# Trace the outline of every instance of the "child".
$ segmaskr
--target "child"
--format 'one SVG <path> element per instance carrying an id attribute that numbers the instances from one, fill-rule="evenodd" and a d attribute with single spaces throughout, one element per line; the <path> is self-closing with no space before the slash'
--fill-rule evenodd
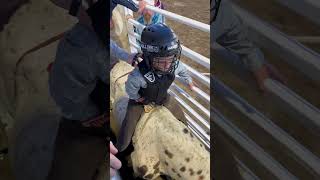
<path id="1" fill-rule="evenodd" d="M 129 145 L 137 123 L 144 110 L 144 105 L 152 103 L 156 105 L 165 105 L 177 119 L 183 122 L 186 122 L 182 109 L 174 98 L 169 96 L 167 92 L 174 79 L 176 74 L 186 81 L 191 89 L 193 88 L 193 84 L 192 79 L 188 73 L 187 70 L 179 60 L 181 53 L 181 49 L 180 42 L 173 31 L 167 26 L 161 23 L 150 25 L 145 27 L 141 35 L 140 45 L 142 52 L 142 61 L 137 66 L 129 75 L 126 84 L 126 91 L 129 96 L 129 100 L 126 115 L 121 127 L 117 146 L 120 152 L 126 149 L 128 145 Z"/>

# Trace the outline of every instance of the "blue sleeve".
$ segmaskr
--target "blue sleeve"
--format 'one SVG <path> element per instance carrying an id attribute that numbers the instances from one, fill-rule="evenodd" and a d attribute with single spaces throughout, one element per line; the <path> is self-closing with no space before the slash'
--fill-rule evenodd
<path id="1" fill-rule="evenodd" d="M 136 68 L 134 71 L 133 71 L 129 74 L 127 82 L 125 84 L 126 93 L 128 94 L 130 100 L 131 99 L 136 100 L 140 98 L 139 92 L 140 88 L 146 88 L 146 83 L 144 79 L 140 73 Z"/>
<path id="2" fill-rule="evenodd" d="M 235 14 L 229 1 L 222 1 L 220 7 L 219 14 L 215 22 L 210 26 L 217 27 L 214 31 L 211 31 L 210 37 L 212 38 L 211 42 L 215 42 L 215 41 L 228 50 L 238 55 L 240 59 L 245 66 L 252 71 L 259 69 L 265 62 L 264 56 L 261 50 L 251 42 L 248 38 L 248 32 L 245 26 L 240 18 Z"/>
<path id="3" fill-rule="evenodd" d="M 112 40 L 110 38 L 110 49 L 111 55 L 116 57 L 117 58 L 127 62 L 129 58 L 130 54 L 120 47 Z"/>
<path id="4" fill-rule="evenodd" d="M 187 84 L 190 84 L 192 81 L 192 79 L 187 69 L 182 62 L 179 62 L 177 69 L 175 70 L 175 74 L 182 78 Z"/>

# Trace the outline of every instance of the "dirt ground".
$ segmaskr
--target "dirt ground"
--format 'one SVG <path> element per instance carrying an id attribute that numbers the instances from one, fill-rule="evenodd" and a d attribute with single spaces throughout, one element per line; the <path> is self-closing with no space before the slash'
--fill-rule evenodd
<path id="1" fill-rule="evenodd" d="M 215 65 L 215 75 L 240 95 L 252 105 L 262 112 L 275 123 L 287 132 L 302 144 L 318 156 L 320 155 L 320 147 L 316 140 L 318 135 L 311 132 L 300 123 L 299 124 L 296 117 L 292 117 L 289 113 L 285 112 L 279 107 L 275 105 L 274 101 L 269 94 L 263 94 L 259 92 L 255 81 L 251 75 L 244 77 L 240 77 L 236 74 L 231 72 L 229 67 L 219 60 Z M 286 33 L 293 36 L 320 36 L 320 28 L 305 18 L 293 12 L 273 1 L 236 0 L 237 4 Z M 231 107 L 225 104 L 218 99 L 214 102 L 216 107 L 220 110 L 247 134 L 256 142 L 282 163 L 293 169 L 299 170 L 292 173 L 301 178 L 307 179 L 311 178 L 310 174 L 302 169 L 291 160 L 292 158 L 288 152 L 279 150 L 281 146 L 273 141 L 270 136 L 254 125 L 246 118 Z M 295 92 L 320 109 L 320 94 L 318 93 L 320 89 L 320 85 L 309 79 L 304 75 L 286 63 L 275 54 L 269 51 L 262 49 L 265 54 L 266 59 L 272 64 L 284 75 L 287 80 L 287 86 Z M 320 45 L 308 44 L 304 44 L 320 53 Z"/>

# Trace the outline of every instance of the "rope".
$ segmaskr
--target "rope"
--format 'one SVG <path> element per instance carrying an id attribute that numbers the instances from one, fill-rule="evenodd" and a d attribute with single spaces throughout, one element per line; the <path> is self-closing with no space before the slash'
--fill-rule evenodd
<path id="1" fill-rule="evenodd" d="M 65 34 L 65 32 L 63 32 L 43 42 L 28 50 L 24 53 L 22 55 L 18 60 L 15 65 L 14 78 L 14 98 L 17 99 L 17 77 L 18 69 L 19 65 L 23 62 L 25 56 L 35 51 L 40 49 L 41 48 L 45 47 L 54 42 L 62 38 Z"/>

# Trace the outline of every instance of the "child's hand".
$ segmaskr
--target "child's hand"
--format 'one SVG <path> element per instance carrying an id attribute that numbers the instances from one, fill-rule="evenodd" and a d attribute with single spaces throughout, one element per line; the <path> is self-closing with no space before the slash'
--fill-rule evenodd
<path id="1" fill-rule="evenodd" d="M 287 84 L 287 80 L 286 79 L 275 67 L 270 64 L 265 64 L 257 70 L 253 72 L 256 79 L 257 83 L 259 87 L 262 92 L 266 92 L 266 88 L 264 84 L 264 81 L 269 78 L 276 80 L 284 84 Z"/>
<path id="2" fill-rule="evenodd" d="M 116 174 L 116 170 L 120 169 L 122 165 L 121 161 L 116 157 L 115 156 L 116 153 L 117 155 L 118 151 L 111 141 L 110 142 L 110 147 L 109 145 L 110 151 L 110 173 L 111 177 L 115 175 Z"/>
<path id="3" fill-rule="evenodd" d="M 131 56 L 129 60 L 128 59 L 128 63 L 135 67 L 143 60 L 142 58 L 142 54 L 140 53 L 134 53 L 129 56 Z"/>
<path id="4" fill-rule="evenodd" d="M 138 13 L 141 14 L 143 13 L 141 12 L 143 12 L 145 8 L 147 3 L 143 0 L 142 0 L 140 1 L 139 2 L 139 8 Z"/>
<path id="5" fill-rule="evenodd" d="M 188 84 L 190 90 L 193 91 L 195 86 L 196 88 L 197 86 L 198 85 L 194 82 L 192 82 Z"/>

